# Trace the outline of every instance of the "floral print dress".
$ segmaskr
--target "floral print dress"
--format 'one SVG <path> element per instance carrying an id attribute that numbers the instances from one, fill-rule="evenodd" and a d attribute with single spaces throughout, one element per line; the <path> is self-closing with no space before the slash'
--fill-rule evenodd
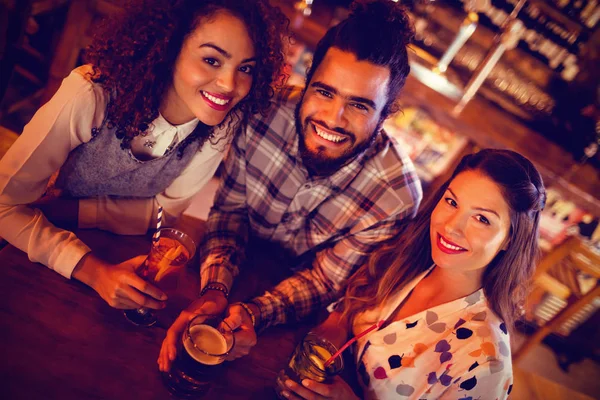
<path id="1" fill-rule="evenodd" d="M 436 306 L 400 321 L 396 321 L 359 339 L 354 349 L 358 368 L 358 377 L 363 387 L 366 399 L 436 399 L 485 400 L 506 399 L 512 390 L 512 368 L 509 336 L 505 325 L 489 307 L 481 289 L 465 297 Z M 368 328 L 375 321 L 386 321 L 428 271 L 410 283 L 380 308 L 360 314 L 354 321 L 352 332 L 356 335 Z"/>

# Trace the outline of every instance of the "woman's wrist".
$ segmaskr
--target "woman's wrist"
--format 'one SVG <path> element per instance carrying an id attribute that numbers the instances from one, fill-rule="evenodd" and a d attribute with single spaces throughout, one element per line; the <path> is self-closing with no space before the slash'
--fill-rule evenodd
<path id="1" fill-rule="evenodd" d="M 97 280 L 99 275 L 104 267 L 104 263 L 96 257 L 90 252 L 89 252 L 82 257 L 73 270 L 71 278 L 75 279 L 93 288 L 94 288 L 94 284 Z"/>

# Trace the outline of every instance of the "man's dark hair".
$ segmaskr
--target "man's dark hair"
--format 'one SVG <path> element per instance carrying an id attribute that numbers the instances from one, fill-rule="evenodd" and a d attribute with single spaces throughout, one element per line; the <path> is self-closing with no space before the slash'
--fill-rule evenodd
<path id="1" fill-rule="evenodd" d="M 307 73 L 307 86 L 331 46 L 354 54 L 359 61 L 368 61 L 377 65 L 389 67 L 390 73 L 387 102 L 382 114 L 384 119 L 398 110 L 396 99 L 405 82 L 410 70 L 408 59 L 407 46 L 415 35 L 405 8 L 390 0 L 376 0 L 374 1 L 355 1 L 352 5 L 349 17 L 335 26 L 329 29 L 317 45 L 311 66 Z"/>

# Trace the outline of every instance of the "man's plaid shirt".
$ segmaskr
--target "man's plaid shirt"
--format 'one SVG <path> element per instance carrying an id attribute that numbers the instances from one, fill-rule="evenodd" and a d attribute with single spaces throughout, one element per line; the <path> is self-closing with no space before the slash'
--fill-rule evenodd
<path id="1" fill-rule="evenodd" d="M 276 243 L 299 256 L 316 251 L 312 265 L 307 265 L 263 295 L 252 300 L 260 309 L 261 328 L 301 318 L 318 309 L 326 306 L 336 298 L 341 284 L 360 266 L 364 263 L 373 249 L 396 234 L 405 218 L 413 218 L 422 198 L 421 186 L 412 163 L 395 141 L 382 131 L 374 145 L 329 177 L 310 177 L 300 155 L 293 111 L 302 94 L 300 88 L 287 88 L 279 93 L 266 117 L 259 115 L 251 117 L 244 132 L 238 133 L 226 158 L 224 175 L 207 222 L 206 236 L 202 251 L 201 278 L 202 288 L 209 283 L 221 283 L 230 289 L 240 266 L 243 262 L 249 235 Z"/>

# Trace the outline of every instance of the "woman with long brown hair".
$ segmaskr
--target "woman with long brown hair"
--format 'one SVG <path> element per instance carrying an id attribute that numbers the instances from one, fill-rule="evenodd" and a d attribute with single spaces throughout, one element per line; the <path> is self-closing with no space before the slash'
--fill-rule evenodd
<path id="1" fill-rule="evenodd" d="M 538 253 L 537 239 L 540 213 L 545 203 L 545 192 L 541 176 L 530 161 L 515 152 L 504 150 L 484 150 L 463 158 L 451 177 L 424 206 L 405 232 L 380 250 L 348 280 L 344 297 L 327 320 L 315 330 L 338 345 L 375 324 L 376 330 L 359 339 L 353 349 L 359 381 L 364 389 L 364 398 L 452 399 L 465 398 L 505 399 L 512 389 L 512 378 L 509 333 L 521 309 L 525 286 L 533 273 Z M 288 398 L 347 398 L 352 393 L 341 379 L 337 378 L 332 386 L 305 380 L 302 385 L 289 381 L 282 383 Z"/>
<path id="2" fill-rule="evenodd" d="M 111 306 L 119 308 L 163 308 L 165 295 L 147 284 L 132 271 L 141 260 L 136 258 L 115 266 L 101 260 L 71 232 L 58 228 L 47 220 L 76 220 L 80 228 L 99 228 L 122 234 L 142 234 L 152 227 L 159 206 L 164 209 L 164 220 L 168 225 L 185 210 L 193 197 L 214 174 L 236 129 L 244 124 L 246 114 L 264 111 L 274 93 L 271 84 L 279 77 L 284 61 L 282 40 L 288 21 L 279 10 L 270 6 L 266 0 L 132 0 L 127 2 L 123 13 L 108 20 L 85 53 L 88 64 L 73 70 L 49 102 L 39 109 L 20 137 L 0 162 L 0 236 L 27 253 L 32 261 L 38 261 L 68 278 L 75 278 L 93 287 Z M 59 171 L 54 187 L 61 194 L 57 201 L 38 201 L 45 192 L 51 176 Z"/>

